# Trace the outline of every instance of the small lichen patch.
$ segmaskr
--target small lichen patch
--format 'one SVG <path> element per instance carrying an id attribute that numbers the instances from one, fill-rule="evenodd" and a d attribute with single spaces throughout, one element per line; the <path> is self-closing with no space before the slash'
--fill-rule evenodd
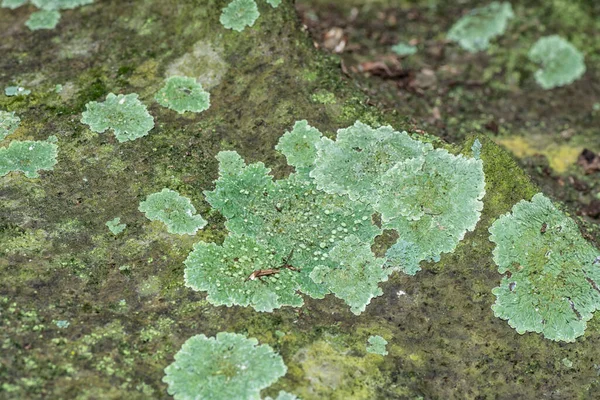
<path id="1" fill-rule="evenodd" d="M 29 18 L 24 24 L 32 31 L 44 29 L 54 29 L 58 23 L 61 16 L 59 12 L 55 10 L 41 10 L 32 13 Z"/>
<path id="2" fill-rule="evenodd" d="M 120 223 L 120 217 L 117 217 L 112 220 L 108 221 L 105 225 L 106 225 L 113 235 L 117 235 L 124 231 L 126 228 L 126 224 L 122 223 Z"/>
<path id="3" fill-rule="evenodd" d="M 218 85 L 221 81 L 229 68 L 229 64 L 225 62 L 222 56 L 223 50 L 219 48 L 214 47 L 209 43 L 201 41 L 193 46 L 192 51 L 176 59 L 167 67 L 166 74 L 167 77 L 176 76 L 186 76 L 195 78 L 197 82 L 201 83 L 206 91 Z"/>
<path id="4" fill-rule="evenodd" d="M 165 369 L 165 376 L 162 380 L 168 384 L 168 392 L 177 400 L 197 399 L 226 400 L 237 399 L 260 400 L 260 391 L 272 384 L 285 374 L 287 370 L 282 358 L 268 345 L 258 345 L 258 340 L 239 334 L 224 332 L 219 332 L 215 337 L 207 337 L 203 335 L 193 336 L 184 343 L 181 349 L 175 356 L 175 361 Z"/>
<path id="5" fill-rule="evenodd" d="M 58 147 L 55 143 L 56 137 L 52 136 L 46 141 L 11 141 L 8 147 L 0 148 L 0 177 L 5 175 L 12 171 L 22 171 L 29 178 L 35 178 L 39 177 L 38 171 L 43 170 L 52 170 L 57 161 Z"/>
<path id="6" fill-rule="evenodd" d="M 322 135 L 317 129 L 310 126 L 306 120 L 295 122 L 293 130 L 284 134 L 279 140 L 276 149 L 286 156 L 288 164 L 294 166 L 297 171 L 312 167 L 316 158 L 317 152 L 315 145 L 320 139 Z"/>
<path id="7" fill-rule="evenodd" d="M 15 9 L 27 3 L 30 0 L 3 0 L 0 6 L 4 8 Z"/>
<path id="8" fill-rule="evenodd" d="M 10 87 L 6 87 L 4 91 L 6 96 L 26 96 L 30 94 L 31 94 L 31 90 L 18 86 L 8 86 Z"/>
<path id="9" fill-rule="evenodd" d="M 457 21 L 451 28 L 447 35 L 448 39 L 457 43 L 464 49 L 470 52 L 476 52 L 486 50 L 489 46 L 491 39 L 501 35 L 505 32 L 508 22 L 514 15 L 510 2 L 493 2 L 488 5 L 483 7 L 473 9 L 466 15 Z"/>
<path id="10" fill-rule="evenodd" d="M 124 142 L 136 139 L 147 135 L 154 126 L 154 119 L 148 112 L 146 107 L 138 98 L 138 94 L 130 94 L 126 95 L 109 93 L 105 102 L 100 103 L 93 101 L 86 104 L 86 110 L 82 114 L 81 122 L 88 125 L 93 132 L 102 133 L 111 128 L 119 142 Z"/>
<path id="11" fill-rule="evenodd" d="M 505 274 L 499 287 L 494 288 L 492 292 L 497 298 L 492 308 L 497 317 L 504 319 L 521 334 L 525 332 L 537 332 L 552 340 L 571 342 L 584 333 L 588 321 L 600 306 L 600 252 L 582 238 L 577 223 L 556 208 L 548 198 L 539 192 L 530 202 L 522 201 L 513 206 L 512 212 L 499 218 L 490 228 L 490 240 L 496 244 L 493 254 L 500 273 Z"/>
<path id="12" fill-rule="evenodd" d="M 144 212 L 147 218 L 153 221 L 160 221 L 166 224 L 169 233 L 194 235 L 198 230 L 203 228 L 207 222 L 202 216 L 195 214 L 196 210 L 189 199 L 180 195 L 178 192 L 165 188 L 160 192 L 154 193 L 148 196 L 146 200 L 140 203 L 138 210 Z"/>
<path id="13" fill-rule="evenodd" d="M 386 347 L 388 343 L 384 338 L 378 335 L 369 336 L 368 343 L 366 350 L 368 353 L 377 354 L 384 356 L 388 354 Z"/>
<path id="14" fill-rule="evenodd" d="M 535 79 L 540 86 L 545 89 L 551 89 L 556 87 L 568 85 L 581 77 L 586 71 L 583 54 L 568 41 L 557 35 L 542 37 L 533 45 L 529 52 L 529 57 L 531 61 L 541 64 L 542 68 L 535 72 Z"/>
<path id="15" fill-rule="evenodd" d="M 281 4 L 282 0 L 266 0 L 268 4 L 269 4 L 274 8 L 276 8 Z"/>
<path id="16" fill-rule="evenodd" d="M 417 50 L 416 46 L 411 45 L 406 43 L 399 43 L 391 47 L 391 50 L 396 54 L 400 56 L 406 56 L 416 54 Z"/>
<path id="17" fill-rule="evenodd" d="M 223 9 L 220 19 L 221 24 L 228 29 L 232 29 L 239 32 L 243 31 L 247 26 L 252 27 L 260 14 L 256 2 L 253 0 L 233 0 L 228 6 Z"/>
<path id="18" fill-rule="evenodd" d="M 1 141 L 14 132 L 18 127 L 20 123 L 20 119 L 14 112 L 0 111 L 0 141 Z"/>
<path id="19" fill-rule="evenodd" d="M 198 113 L 207 110 L 210 106 L 210 94 L 202 88 L 202 85 L 196 82 L 194 78 L 174 76 L 169 78 L 163 88 L 156 94 L 155 98 L 160 105 L 176 111 L 181 114 L 187 111 Z"/>
<path id="20" fill-rule="evenodd" d="M 34 5 L 39 8 L 43 10 L 54 10 L 73 9 L 83 5 L 93 4 L 94 0 L 31 0 Z"/>
<path id="21" fill-rule="evenodd" d="M 301 400 L 301 399 L 294 395 L 290 393 L 284 391 L 280 391 L 278 394 L 278 396 L 274 399 L 270 397 L 269 396 L 264 399 L 266 400 Z"/>

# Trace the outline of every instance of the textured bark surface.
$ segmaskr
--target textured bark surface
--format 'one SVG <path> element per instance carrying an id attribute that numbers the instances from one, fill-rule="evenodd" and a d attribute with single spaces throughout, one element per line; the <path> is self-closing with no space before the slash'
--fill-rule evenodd
<path id="1" fill-rule="evenodd" d="M 34 8 L 0 9 L 0 89 L 17 83 L 33 91 L 30 96 L 8 97 L 0 93 L 0 109 L 16 112 L 22 119 L 20 128 L 6 140 L 43 140 L 52 135 L 58 136 L 59 160 L 53 171 L 42 172 L 40 179 L 29 179 L 16 172 L 0 178 L 0 329 L 3 347 L 0 353 L 0 398 L 168 398 L 162 373 L 184 341 L 199 332 L 210 336 L 220 331 L 244 333 L 274 347 L 285 359 L 289 373 L 263 394 L 274 395 L 282 388 L 308 399 L 523 398 L 592 398 L 598 389 L 600 342 L 597 318 L 590 321 L 585 337 L 572 344 L 554 343 L 536 334 L 519 335 L 505 322 L 494 317 L 490 308 L 500 277 L 492 260 L 487 228 L 521 198 L 530 198 L 537 190 L 508 154 L 482 137 L 486 183 L 485 209 L 476 231 L 469 234 L 456 250 L 412 277 L 396 274 L 383 285 L 384 295 L 374 300 L 363 315 L 354 316 L 346 305 L 329 295 L 325 300 L 308 300 L 302 309 L 285 308 L 272 313 L 258 313 L 246 308 L 215 307 L 183 285 L 183 262 L 195 241 L 221 241 L 225 233 L 222 216 L 211 211 L 202 194 L 217 176 L 216 154 L 221 150 L 236 150 L 249 161 L 264 161 L 279 177 L 289 172 L 282 157 L 272 150 L 281 134 L 302 118 L 328 135 L 357 121 L 415 131 L 403 115 L 382 112 L 368 105 L 368 99 L 342 76 L 338 61 L 315 50 L 289 1 L 275 10 L 262 1 L 256 26 L 239 33 L 223 29 L 217 20 L 226 0 L 97 0 L 94 4 L 64 13 L 56 30 L 31 32 L 23 25 Z M 148 136 L 121 144 L 109 133 L 95 134 L 79 121 L 86 102 L 102 99 L 109 93 L 138 93 L 157 123 Z M 209 224 L 194 237 L 170 235 L 162 223 L 148 221 L 138 210 L 139 201 L 167 186 L 189 198 Z M 180 115 L 157 104 L 152 98 L 172 71 L 196 77 L 211 91 L 211 108 L 204 113 Z M 365 353 L 368 337 L 381 334 L 389 343 L 387 357 Z M 104 224 L 118 215 L 128 228 L 114 237 Z M 471 148 L 471 138 L 462 145 L 445 146 L 455 152 Z M 70 326 L 60 329 L 54 321 L 68 320 Z"/>

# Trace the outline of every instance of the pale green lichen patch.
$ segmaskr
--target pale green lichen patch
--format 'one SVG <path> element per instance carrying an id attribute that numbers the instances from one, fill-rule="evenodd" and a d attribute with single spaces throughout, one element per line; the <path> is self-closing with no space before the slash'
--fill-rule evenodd
<path id="1" fill-rule="evenodd" d="M 556 208 L 548 198 L 539 192 L 530 202 L 522 201 L 513 206 L 512 212 L 501 217 L 490 228 L 490 240 L 496 244 L 493 254 L 500 273 L 505 274 L 499 287 L 493 289 L 496 301 L 492 308 L 497 317 L 504 319 L 521 334 L 525 332 L 537 332 L 552 340 L 571 342 L 583 334 L 587 323 L 600 306 L 600 252 L 583 238 L 575 222 Z"/>
<path id="2" fill-rule="evenodd" d="M 0 6 L 4 8 L 15 9 L 27 3 L 30 0 L 3 0 Z"/>
<path id="3" fill-rule="evenodd" d="M 312 167 L 316 158 L 317 152 L 315 145 L 320 139 L 322 135 L 316 128 L 310 126 L 306 120 L 295 122 L 293 130 L 285 133 L 279 140 L 276 149 L 286 156 L 288 164 L 294 166 L 297 171 Z"/>
<path id="4" fill-rule="evenodd" d="M 378 335 L 368 337 L 368 344 L 366 348 L 366 351 L 373 354 L 378 354 L 384 356 L 388 354 L 386 347 L 388 343 L 384 338 Z"/>
<path id="5" fill-rule="evenodd" d="M 398 132 L 388 126 L 374 129 L 367 125 L 357 121 L 352 127 L 338 130 L 335 141 L 324 137 L 316 143 L 317 157 L 315 168 L 311 171 L 310 176 L 316 181 L 318 188 L 332 194 L 348 195 L 351 200 L 368 200 L 380 183 L 381 176 L 395 164 L 400 161 L 420 155 L 432 149 L 431 145 L 411 139 L 406 132 Z"/>
<path id="6" fill-rule="evenodd" d="M 85 105 L 87 110 L 82 113 L 81 122 L 88 125 L 93 132 L 102 133 L 111 128 L 119 142 L 124 142 L 136 139 L 147 135 L 154 126 L 154 119 L 148 112 L 146 107 L 138 98 L 138 94 L 130 94 L 126 95 L 109 93 L 105 102 L 100 103 L 93 101 Z"/>
<path id="7" fill-rule="evenodd" d="M 10 142 L 9 146 L 0 148 L 0 176 L 3 176 L 12 171 L 22 171 L 29 178 L 35 178 L 39 177 L 38 171 L 43 170 L 52 170 L 57 161 L 58 147 L 55 143 L 56 137 L 51 136 L 47 141 L 14 141 Z"/>
<path id="8" fill-rule="evenodd" d="M 481 143 L 479 140 L 480 139 L 475 139 L 473 143 L 471 148 L 473 157 L 476 159 L 480 159 L 481 157 L 482 144 Z"/>
<path id="9" fill-rule="evenodd" d="M 505 31 L 509 21 L 514 15 L 511 4 L 507 2 L 493 2 L 488 5 L 483 7 L 473 9 L 466 15 L 457 21 L 451 28 L 447 35 L 448 39 L 457 43 L 464 49 L 470 52 L 476 52 L 486 50 L 489 46 L 491 40 L 496 37 L 502 35 Z"/>
<path id="10" fill-rule="evenodd" d="M 240 334 L 221 332 L 215 338 L 202 335 L 193 336 L 184 343 L 181 349 L 175 356 L 175 361 L 165 369 L 165 376 L 162 380 L 168 384 L 168 392 L 177 400 L 197 399 L 226 400 L 237 399 L 260 400 L 260 391 L 272 384 L 285 374 L 287 370 L 282 358 L 268 345 L 259 345 L 257 340 Z"/>
<path id="11" fill-rule="evenodd" d="M 20 119 L 14 112 L 0 111 L 0 142 L 9 135 L 13 133 L 18 127 L 20 123 Z"/>
<path id="12" fill-rule="evenodd" d="M 406 56 L 416 54 L 417 50 L 418 49 L 414 46 L 406 43 L 399 43 L 391 47 L 391 50 L 396 54 L 400 56 Z"/>
<path id="13" fill-rule="evenodd" d="M 155 97 L 156 101 L 161 105 L 182 114 L 187 111 L 198 113 L 207 110 L 210 106 L 210 94 L 202 88 L 202 85 L 196 82 L 194 78 L 174 76 L 169 78 L 163 88 L 159 90 Z"/>
<path id="14" fill-rule="evenodd" d="M 294 395 L 290 393 L 284 391 L 280 391 L 278 394 L 278 396 L 274 399 L 270 397 L 269 396 L 264 399 L 266 400 L 301 400 L 301 399 Z"/>
<path id="15" fill-rule="evenodd" d="M 94 0 L 31 0 L 34 5 L 39 8 L 43 10 L 54 10 L 73 9 L 83 5 L 93 4 Z"/>
<path id="16" fill-rule="evenodd" d="M 105 225 L 106 225 L 113 235 L 117 235 L 124 231 L 126 228 L 126 224 L 122 223 L 120 223 L 120 217 L 115 217 L 115 218 L 109 221 L 107 221 Z"/>
<path id="17" fill-rule="evenodd" d="M 442 253 L 452 252 L 467 231 L 472 231 L 480 217 L 483 204 L 481 200 L 485 193 L 482 161 L 453 155 L 442 149 L 434 150 L 432 146 L 413 139 L 405 132 L 398 132 L 389 127 L 374 129 L 358 122 L 352 128 L 339 130 L 336 141 L 325 138 L 316 143 L 317 157 L 310 175 L 315 179 L 318 188 L 332 194 L 348 195 L 351 200 L 360 200 L 369 204 L 382 215 L 382 228 L 396 230 L 399 236 L 399 243 L 388 250 L 388 266 L 412 275 L 418 271 L 420 260 L 438 260 Z"/>
<path id="18" fill-rule="evenodd" d="M 266 0 L 268 4 L 269 4 L 273 7 L 276 8 L 281 4 L 282 0 Z"/>
<path id="19" fill-rule="evenodd" d="M 228 6 L 224 8 L 220 17 L 220 21 L 223 26 L 228 29 L 232 29 L 239 32 L 243 31 L 247 26 L 252 27 L 260 14 L 256 2 L 253 0 L 233 0 Z"/>
<path id="20" fill-rule="evenodd" d="M 54 10 L 41 10 L 32 13 L 29 18 L 24 24 L 32 31 L 44 29 L 54 29 L 58 23 L 61 16 L 59 12 Z"/>
<path id="21" fill-rule="evenodd" d="M 556 87 L 568 85 L 581 77 L 586 71 L 583 54 L 568 41 L 557 35 L 542 37 L 533 45 L 529 52 L 529 57 L 531 61 L 542 65 L 542 68 L 535 72 L 535 79 L 540 86 L 545 89 L 551 89 Z"/>
<path id="22" fill-rule="evenodd" d="M 10 87 L 6 87 L 4 91 L 6 96 L 25 96 L 31 94 L 31 90 L 18 86 L 8 86 Z"/>
<path id="23" fill-rule="evenodd" d="M 391 270 L 384 268 L 385 259 L 374 257 L 369 244 L 362 241 L 354 236 L 348 236 L 345 240 L 332 249 L 328 256 L 337 262 L 334 267 L 324 266 L 316 266 L 309 276 L 317 283 L 324 284 L 335 296 L 343 300 L 351 307 L 351 311 L 357 315 L 363 312 L 371 299 L 384 294 L 378 284 L 387 280 Z"/>
<path id="24" fill-rule="evenodd" d="M 138 210 L 144 212 L 147 218 L 153 221 L 161 221 L 166 225 L 169 233 L 184 235 L 182 234 L 194 235 L 198 230 L 203 228 L 207 222 L 201 215 L 196 215 L 196 210 L 189 199 L 180 195 L 178 192 L 165 188 L 160 192 L 154 193 L 148 196 L 146 200 L 140 203 Z"/>

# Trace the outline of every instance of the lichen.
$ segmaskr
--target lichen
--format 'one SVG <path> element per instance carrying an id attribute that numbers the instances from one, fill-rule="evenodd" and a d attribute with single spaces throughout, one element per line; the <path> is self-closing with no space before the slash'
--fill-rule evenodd
<path id="1" fill-rule="evenodd" d="M 32 3 L 37 7 L 43 10 L 56 10 L 73 9 L 83 5 L 93 4 L 94 0 L 31 0 Z"/>
<path id="2" fill-rule="evenodd" d="M 20 119 L 14 112 L 0 111 L 0 141 L 4 140 L 7 136 L 12 134 L 18 127 L 20 123 Z"/>
<path id="3" fill-rule="evenodd" d="M 274 8 L 276 8 L 281 4 L 282 0 L 266 0 L 268 4 L 269 4 Z"/>
<path id="4" fill-rule="evenodd" d="M 386 347 L 388 343 L 384 338 L 378 335 L 368 337 L 368 344 L 365 350 L 369 353 L 376 354 L 384 356 L 388 354 Z"/>
<path id="5" fill-rule="evenodd" d="M 499 273 L 504 274 L 500 286 L 493 289 L 496 301 L 492 308 L 497 317 L 504 319 L 521 334 L 525 332 L 536 332 L 551 340 L 571 342 L 584 333 L 587 321 L 591 319 L 594 311 L 600 308 L 600 291 L 598 287 L 600 280 L 600 252 L 583 238 L 575 222 L 556 208 L 548 198 L 539 192 L 530 202 L 522 201 L 513 206 L 512 212 L 499 218 L 490 228 L 490 240 L 496 244 L 493 254 Z"/>
<path id="6" fill-rule="evenodd" d="M 167 227 L 168 232 L 174 234 L 181 234 L 194 235 L 198 230 L 203 228 L 208 222 L 200 215 L 196 215 L 196 210 L 189 199 L 180 195 L 178 192 L 165 188 L 160 192 L 154 193 L 148 196 L 145 201 L 141 202 L 138 208 L 140 211 L 145 213 L 146 217 L 152 221 L 162 221 Z"/>
<path id="7" fill-rule="evenodd" d="M 126 224 L 122 223 L 120 223 L 120 217 L 115 217 L 115 218 L 109 221 L 107 221 L 105 225 L 106 225 L 113 235 L 117 235 L 124 231 L 126 228 Z"/>
<path id="8" fill-rule="evenodd" d="M 130 94 L 126 95 L 109 93 L 106 98 L 105 102 L 100 103 L 93 101 L 86 104 L 86 110 L 82 114 L 81 122 L 88 125 L 93 132 L 102 133 L 111 128 L 119 142 L 124 142 L 136 139 L 147 135 L 154 126 L 154 119 L 148 112 L 146 107 L 138 98 L 138 94 Z"/>
<path id="9" fill-rule="evenodd" d="M 224 8 L 220 17 L 220 21 L 223 26 L 228 29 L 232 29 L 239 32 L 243 31 L 247 26 L 252 27 L 260 14 L 256 2 L 253 0 L 234 0 L 230 2 L 228 6 Z"/>
<path id="10" fill-rule="evenodd" d="M 198 113 L 207 110 L 210 106 L 210 94 L 202 88 L 202 85 L 196 82 L 194 78 L 174 76 L 167 79 L 165 86 L 159 90 L 155 97 L 158 103 L 163 106 L 178 112 L 180 114 L 189 111 Z"/>
<path id="11" fill-rule="evenodd" d="M 529 52 L 529 57 L 531 61 L 542 65 L 542 68 L 535 72 L 535 79 L 540 86 L 545 89 L 550 89 L 570 84 L 581 77 L 586 71 L 583 54 L 568 41 L 557 35 L 551 35 L 539 39 L 532 47 Z"/>
<path id="12" fill-rule="evenodd" d="M 7 86 L 4 91 L 6 96 L 26 96 L 30 94 L 31 94 L 31 90 L 18 86 Z"/>
<path id="13" fill-rule="evenodd" d="M 278 394 L 278 396 L 274 399 L 268 396 L 263 400 L 301 400 L 301 399 L 294 395 L 290 393 L 284 391 L 280 391 Z"/>
<path id="14" fill-rule="evenodd" d="M 27 3 L 30 0 L 3 0 L 0 6 L 4 8 L 15 9 Z"/>
<path id="15" fill-rule="evenodd" d="M 474 9 L 460 19 L 452 26 L 447 35 L 448 39 L 457 43 L 464 49 L 470 52 L 476 52 L 486 50 L 489 46 L 491 39 L 501 35 L 505 32 L 508 22 L 514 15 L 510 2 L 493 2 L 486 6 Z"/>
<path id="16" fill-rule="evenodd" d="M 416 46 L 404 43 L 399 43 L 391 47 L 391 50 L 396 54 L 400 56 L 406 56 L 416 54 L 417 50 Z"/>
<path id="17" fill-rule="evenodd" d="M 302 171 L 312 167 L 316 158 L 317 152 L 315 145 L 320 139 L 322 135 L 316 128 L 310 126 L 306 120 L 302 120 L 295 123 L 293 130 L 285 133 L 279 140 L 276 149 L 286 156 L 288 164 L 294 166 L 298 172 Z"/>
<path id="18" fill-rule="evenodd" d="M 5 175 L 12 171 L 22 171 L 29 178 L 35 178 L 39 177 L 38 171 L 43 170 L 52 170 L 57 161 L 58 147 L 55 143 L 57 138 L 52 136 L 46 141 L 11 141 L 8 147 L 4 147 L 0 148 L 0 177 Z"/>
<path id="19" fill-rule="evenodd" d="M 177 400 L 197 399 L 226 400 L 237 399 L 260 400 L 260 391 L 272 384 L 285 374 L 287 370 L 282 358 L 268 345 L 259 345 L 257 340 L 240 334 L 224 332 L 219 332 L 215 337 L 207 337 L 201 334 L 192 337 L 185 342 L 180 350 L 175 356 L 175 361 L 165 369 L 165 376 L 162 380 L 168 384 L 168 392 Z"/>
<path id="20" fill-rule="evenodd" d="M 55 10 L 38 10 L 40 11 L 33 12 L 25 23 L 26 26 L 32 31 L 44 29 L 54 29 L 58 23 L 61 16 L 59 12 Z"/>

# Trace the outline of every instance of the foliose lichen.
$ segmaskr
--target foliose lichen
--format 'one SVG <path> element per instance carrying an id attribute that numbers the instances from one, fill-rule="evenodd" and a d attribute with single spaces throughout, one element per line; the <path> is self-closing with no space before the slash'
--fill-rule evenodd
<path id="1" fill-rule="evenodd" d="M 0 6 L 3 8 L 15 9 L 27 3 L 30 0 L 3 0 Z"/>
<path id="2" fill-rule="evenodd" d="M 47 141 L 11 141 L 8 147 L 0 147 L 0 177 L 6 175 L 12 171 L 22 171 L 29 178 L 35 178 L 39 177 L 38 171 L 43 170 L 52 170 L 57 161 L 58 147 L 56 143 L 57 139 L 55 136 L 50 136 Z"/>
<path id="3" fill-rule="evenodd" d="M 207 337 L 203 334 L 194 336 L 187 340 L 175 357 L 175 361 L 165 369 L 165 374 L 163 381 L 168 384 L 168 392 L 177 400 L 229 400 L 233 399 L 260 400 L 260 391 L 272 384 L 285 374 L 287 370 L 282 358 L 268 345 L 259 345 L 257 340 L 240 334 L 224 332 L 220 332 L 214 337 Z"/>
<path id="4" fill-rule="evenodd" d="M 268 4 L 269 4 L 274 8 L 276 8 L 281 4 L 282 0 L 266 0 Z"/>
<path id="5" fill-rule="evenodd" d="M 158 91 L 155 97 L 156 101 L 161 105 L 176 111 L 180 114 L 189 111 L 198 113 L 207 110 L 210 106 L 210 94 L 204 90 L 201 84 L 197 82 L 195 78 L 176 76 L 169 77 L 164 87 Z"/>
<path id="6" fill-rule="evenodd" d="M 243 31 L 247 26 L 252 27 L 260 14 L 256 2 L 253 0 L 233 0 L 228 6 L 224 8 L 220 17 L 220 21 L 223 26 L 228 29 L 232 29 L 239 32 Z"/>
<path id="7" fill-rule="evenodd" d="M 0 141 L 1 141 L 14 132 L 18 127 L 20 123 L 20 119 L 14 112 L 0 111 Z"/>
<path id="8" fill-rule="evenodd" d="M 514 15 L 510 2 L 493 2 L 488 5 L 483 7 L 473 9 L 466 15 L 461 18 L 452 26 L 447 35 L 448 39 L 457 43 L 464 49 L 470 52 L 476 52 L 486 50 L 489 46 L 491 39 L 501 35 L 505 32 L 508 22 Z"/>
<path id="9" fill-rule="evenodd" d="M 82 114 L 81 122 L 88 125 L 93 132 L 102 133 L 111 128 L 119 142 L 124 142 L 136 139 L 147 135 L 154 126 L 154 120 L 147 110 L 146 106 L 139 100 L 137 94 L 130 94 L 126 95 L 109 93 L 106 98 L 105 102 L 100 103 L 93 101 L 86 104 L 86 110 Z"/>
<path id="10" fill-rule="evenodd" d="M 126 228 L 126 224 L 122 223 L 120 223 L 120 217 L 115 217 L 115 218 L 109 221 L 107 221 L 105 225 L 106 225 L 113 235 L 117 235 L 124 231 Z"/>
<path id="11" fill-rule="evenodd" d="M 391 47 L 391 50 L 396 54 L 400 56 L 406 56 L 415 54 L 417 51 L 417 47 L 406 43 L 399 43 Z"/>
<path id="12" fill-rule="evenodd" d="M 525 332 L 536 332 L 551 340 L 571 342 L 584 333 L 587 321 L 591 319 L 594 311 L 600 308 L 600 252 L 583 238 L 576 223 L 561 211 L 543 194 L 538 193 L 529 201 L 521 201 L 513 207 L 512 212 L 500 217 L 490 228 L 490 240 L 496 244 L 493 254 L 499 273 L 504 274 L 500 286 L 493 289 L 496 301 L 492 308 L 496 316 L 505 320 L 521 334 Z"/>
<path id="13" fill-rule="evenodd" d="M 55 10 L 38 10 L 40 11 L 33 12 L 25 23 L 26 26 L 32 31 L 44 29 L 54 29 L 58 23 L 61 16 L 59 12 Z"/>
<path id="14" fill-rule="evenodd" d="M 154 193 L 148 196 L 145 201 L 141 202 L 138 208 L 141 212 L 145 213 L 146 217 L 152 221 L 161 221 L 166 225 L 169 233 L 184 235 L 182 234 L 194 235 L 197 231 L 205 226 L 208 222 L 200 215 L 196 215 L 196 210 L 189 199 L 170 189 L 165 188 L 160 192 Z"/>
<path id="15" fill-rule="evenodd" d="M 368 353 L 377 354 L 384 356 L 388 354 L 386 347 L 388 343 L 384 338 L 378 335 L 368 337 L 368 344 L 366 350 Z"/>
<path id="16" fill-rule="evenodd" d="M 6 96 L 22 96 L 20 95 L 26 96 L 30 94 L 31 94 L 31 90 L 18 86 L 8 86 L 10 87 L 6 87 L 4 91 Z"/>
<path id="17" fill-rule="evenodd" d="M 539 39 L 532 47 L 529 52 L 529 56 L 530 60 L 541 65 L 543 67 L 535 72 L 535 79 L 540 86 L 545 89 L 550 89 L 570 84 L 581 77 L 585 73 L 586 69 L 584 61 L 584 55 L 568 41 L 557 35 L 551 35 Z"/>
<path id="18" fill-rule="evenodd" d="M 247 165 L 237 152 L 225 151 L 218 154 L 219 174 L 214 190 L 205 192 L 206 200 L 225 217 L 229 235 L 222 245 L 198 243 L 185 262 L 185 283 L 191 288 L 208 292 L 208 299 L 212 304 L 252 306 L 259 311 L 271 311 L 282 306 L 302 306 L 301 292 L 317 299 L 331 293 L 344 300 L 355 314 L 360 314 L 373 297 L 383 294 L 378 284 L 387 280 L 393 269 L 415 274 L 421 260 L 437 258 L 443 252 L 451 252 L 467 230 L 472 230 L 480 215 L 484 181 L 481 161 L 452 155 L 387 127 L 374 129 L 358 122 L 353 127 L 338 131 L 337 142 L 326 138 L 305 121 L 298 121 L 291 132 L 284 133 L 276 147 L 297 171 L 275 182 L 262 162 Z M 383 231 L 371 220 L 376 211 L 382 215 L 383 227 L 398 230 L 400 241 L 388 251 L 388 259 L 376 258 L 371 251 L 373 240 Z"/>
<path id="19" fill-rule="evenodd" d="M 93 4 L 94 0 L 31 0 L 32 3 L 37 7 L 43 10 L 56 10 L 73 9 L 83 5 Z"/>
<path id="20" fill-rule="evenodd" d="M 396 230 L 399 236 L 399 242 L 388 250 L 388 265 L 409 274 L 414 274 L 420 269 L 419 263 L 424 260 L 438 260 L 442 253 L 452 252 L 468 230 L 472 231 L 480 217 L 483 204 L 481 200 L 485 194 L 483 164 L 481 160 L 452 155 L 443 149 L 434 149 L 431 145 L 414 140 L 405 132 L 398 132 L 389 127 L 374 129 L 358 121 L 353 127 L 339 131 L 335 142 L 325 137 L 316 143 L 317 155 L 314 168 L 309 175 L 315 179 L 318 188 L 332 194 L 348 195 L 351 200 L 358 200 L 368 203 L 381 215 L 382 228 Z"/>

